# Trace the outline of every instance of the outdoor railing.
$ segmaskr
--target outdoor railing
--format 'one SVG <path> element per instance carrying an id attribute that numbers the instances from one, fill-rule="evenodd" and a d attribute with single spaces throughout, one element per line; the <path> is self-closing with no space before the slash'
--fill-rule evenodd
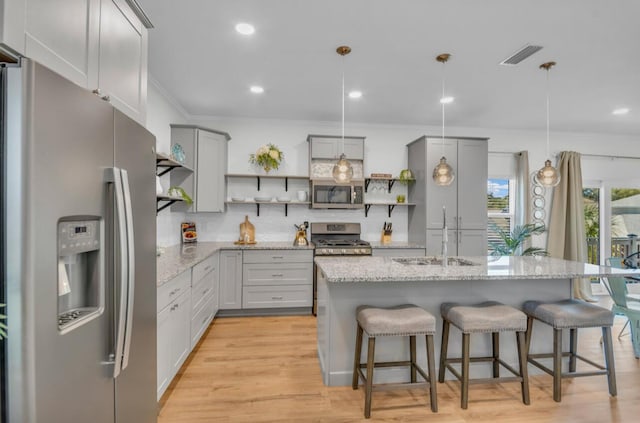
<path id="1" fill-rule="evenodd" d="M 611 257 L 625 257 L 632 253 L 631 248 L 631 239 L 627 237 L 617 237 L 611 239 Z M 600 264 L 599 243 L 599 238 L 587 238 L 587 263 Z M 640 251 L 640 242 L 637 247 Z"/>

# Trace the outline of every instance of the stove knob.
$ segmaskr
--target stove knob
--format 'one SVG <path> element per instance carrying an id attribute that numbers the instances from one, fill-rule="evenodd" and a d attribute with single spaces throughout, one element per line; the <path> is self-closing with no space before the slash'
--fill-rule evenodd
<path id="1" fill-rule="evenodd" d="M 333 249 L 327 249 L 327 250 L 329 254 L 333 254 Z"/>
<path id="2" fill-rule="evenodd" d="M 359 249 L 354 249 L 354 253 L 356 254 L 360 254 L 361 252 L 361 250 Z"/>
<path id="3" fill-rule="evenodd" d="M 347 252 L 347 250 L 346 249 L 342 249 L 341 252 L 342 254 L 346 254 Z"/>

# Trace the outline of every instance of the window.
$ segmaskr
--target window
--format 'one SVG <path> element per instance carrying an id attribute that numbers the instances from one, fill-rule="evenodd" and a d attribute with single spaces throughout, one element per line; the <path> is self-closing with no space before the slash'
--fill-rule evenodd
<path id="1" fill-rule="evenodd" d="M 513 196 L 515 181 L 511 179 L 501 178 L 489 178 L 487 185 L 488 217 L 488 251 L 490 254 L 493 250 L 492 246 L 503 242 L 498 233 L 498 229 L 509 233 L 513 229 L 515 208 Z"/>
<path id="2" fill-rule="evenodd" d="M 613 188 L 612 186 L 610 199 L 611 213 L 610 228 L 611 238 L 612 256 L 624 257 L 637 251 L 638 247 L 635 237 L 629 235 L 638 235 L 640 232 L 640 189 L 629 187 Z"/>
<path id="3" fill-rule="evenodd" d="M 600 189 L 588 187 L 583 189 L 584 214 L 586 235 L 587 239 L 587 262 L 593 264 L 600 264 L 600 257 L 599 253 L 600 237 Z"/>

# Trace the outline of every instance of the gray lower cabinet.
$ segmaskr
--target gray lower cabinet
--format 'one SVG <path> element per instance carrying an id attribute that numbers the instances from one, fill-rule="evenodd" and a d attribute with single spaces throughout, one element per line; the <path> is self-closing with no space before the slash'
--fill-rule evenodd
<path id="1" fill-rule="evenodd" d="M 377 248 L 373 247 L 372 250 L 372 256 L 395 257 L 422 257 L 426 255 L 426 251 L 425 248 L 416 248 L 412 247 L 398 248 Z"/>
<path id="2" fill-rule="evenodd" d="M 158 345 L 157 366 L 157 397 L 160 398 L 177 372 L 188 356 L 191 350 L 191 339 L 190 335 L 191 321 L 191 270 L 187 270 L 157 289 L 157 341 Z"/>
<path id="3" fill-rule="evenodd" d="M 246 309 L 268 308 L 312 307 L 313 265 L 313 250 L 252 250 L 244 252 L 242 271 L 242 307 Z"/>
<path id="4" fill-rule="evenodd" d="M 243 252 L 239 250 L 221 250 L 219 260 L 219 310 L 242 309 L 242 268 Z"/>

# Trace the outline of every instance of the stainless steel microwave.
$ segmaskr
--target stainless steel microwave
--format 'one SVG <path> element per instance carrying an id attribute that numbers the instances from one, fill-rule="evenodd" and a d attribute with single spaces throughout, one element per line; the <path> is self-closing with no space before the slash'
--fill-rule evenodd
<path id="1" fill-rule="evenodd" d="M 337 183 L 332 180 L 311 180 L 311 200 L 312 208 L 322 208 L 327 209 L 331 208 L 340 209 L 352 209 L 364 207 L 364 181 L 360 180 L 344 184 Z"/>

